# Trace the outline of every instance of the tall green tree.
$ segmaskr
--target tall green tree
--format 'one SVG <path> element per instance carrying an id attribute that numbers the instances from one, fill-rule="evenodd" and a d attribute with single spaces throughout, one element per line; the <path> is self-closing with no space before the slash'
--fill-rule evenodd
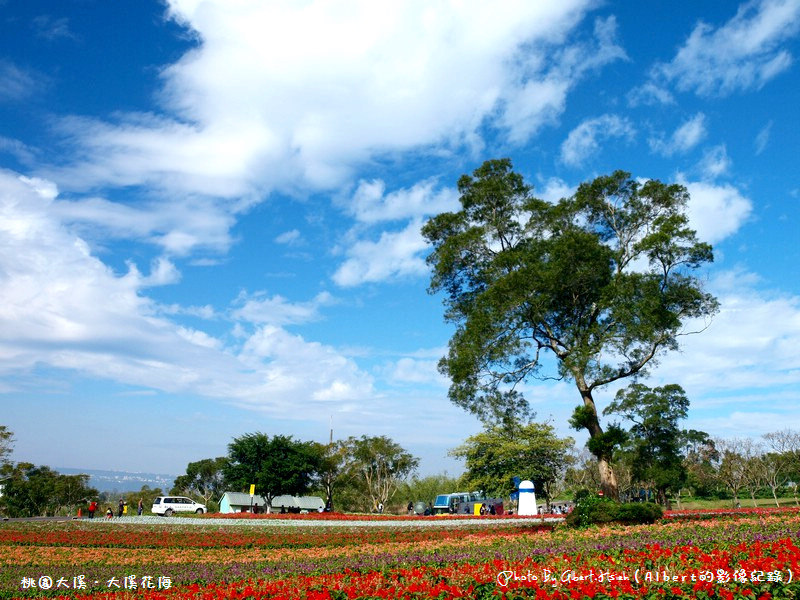
<path id="1" fill-rule="evenodd" d="M 372 510 L 376 510 L 380 504 L 386 506 L 396 491 L 401 481 L 415 471 L 419 463 L 419 459 L 413 456 L 398 444 L 386 436 L 363 436 L 359 438 L 351 437 L 346 441 L 351 461 L 349 467 L 358 478 L 362 480 L 370 497 Z"/>
<path id="2" fill-rule="evenodd" d="M 533 481 L 539 496 L 544 498 L 549 506 L 552 487 L 565 473 L 566 469 L 574 462 L 573 452 L 574 440 L 570 438 L 558 438 L 553 427 L 545 423 L 530 422 L 525 424 L 518 422 L 505 422 L 497 425 L 487 425 L 482 432 L 467 438 L 465 443 L 452 451 L 452 455 L 465 459 L 466 472 L 463 478 L 464 483 L 469 489 L 482 490 L 490 495 L 507 496 L 513 489 L 512 480 L 515 476 Z"/>
<path id="3" fill-rule="evenodd" d="M 684 212 L 689 195 L 685 187 L 653 181 L 640 182 L 621 170 L 580 186 L 575 194 L 554 204 L 536 198 L 508 159 L 491 160 L 458 181 L 461 209 L 433 217 L 421 230 L 433 249 L 427 260 L 433 271 L 429 291 L 445 293 L 446 319 L 456 325 L 447 356 L 440 361 L 440 371 L 451 378 L 450 400 L 489 421 L 518 418 L 530 409 L 518 386 L 532 377 L 568 379 L 574 382 L 581 401 L 572 422 L 589 433 L 588 447 L 597 459 L 604 493 L 617 497 L 617 482 L 611 465 L 617 432 L 603 431 L 593 395 L 600 386 L 642 373 L 660 353 L 677 348 L 687 320 L 709 318 L 717 309 L 717 301 L 703 289 L 693 270 L 713 260 L 710 245 L 699 242 Z M 542 361 L 543 354 L 550 354 L 555 361 Z"/>
<path id="4" fill-rule="evenodd" d="M 219 457 L 212 459 L 203 459 L 199 461 L 188 463 L 185 474 L 178 477 L 174 482 L 173 493 L 182 493 L 195 494 L 203 498 L 204 504 L 208 505 L 211 500 L 219 500 L 224 491 L 224 477 L 223 470 L 228 461 L 228 457 Z"/>
<path id="5" fill-rule="evenodd" d="M 633 479 L 645 487 L 653 490 L 658 502 L 665 505 L 669 504 L 669 494 L 677 492 L 687 483 L 688 473 L 683 450 L 689 442 L 698 444 L 709 438 L 706 433 L 681 429 L 679 422 L 687 418 L 689 401 L 681 386 L 673 384 L 652 388 L 638 382 L 618 391 L 614 401 L 604 410 L 604 415 L 617 414 L 632 423 L 629 433 L 628 444 Z"/>
<path id="6" fill-rule="evenodd" d="M 326 497 L 326 507 L 330 510 L 334 510 L 334 494 L 354 477 L 353 470 L 349 468 L 350 458 L 348 446 L 344 441 L 331 441 L 328 445 L 317 444 L 320 458 L 315 482 L 318 487 L 322 489 Z"/>
<path id="7" fill-rule="evenodd" d="M 318 469 L 320 459 L 319 450 L 314 443 L 294 440 L 291 436 L 276 435 L 271 438 L 265 434 L 258 432 L 244 435 L 234 439 L 229 445 L 228 462 L 222 467 L 226 483 L 238 491 L 248 491 L 251 484 L 255 484 L 257 494 L 262 495 L 270 504 L 273 497 L 285 494 L 295 495 L 305 493 L 311 484 L 312 478 Z"/>

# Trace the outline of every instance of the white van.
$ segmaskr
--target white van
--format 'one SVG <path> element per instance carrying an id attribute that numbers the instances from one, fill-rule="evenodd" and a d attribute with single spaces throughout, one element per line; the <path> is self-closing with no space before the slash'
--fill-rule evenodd
<path id="1" fill-rule="evenodd" d="M 174 496 L 160 496 L 155 498 L 151 510 L 152 513 L 162 516 L 171 516 L 177 512 L 192 512 L 198 514 L 202 514 L 208 511 L 206 506 L 186 497 Z"/>

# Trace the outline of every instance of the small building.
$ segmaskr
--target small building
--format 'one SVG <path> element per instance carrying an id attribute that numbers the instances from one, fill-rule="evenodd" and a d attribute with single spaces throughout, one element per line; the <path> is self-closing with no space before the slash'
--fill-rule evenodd
<path id="1" fill-rule="evenodd" d="M 266 499 L 259 495 L 255 495 L 251 497 L 248 493 L 230 492 L 225 492 L 220 501 L 220 513 L 226 514 L 244 512 L 251 512 L 251 507 L 258 505 L 259 509 L 263 510 L 266 505 Z"/>
<path id="2" fill-rule="evenodd" d="M 299 496 L 281 495 L 273 498 L 271 504 L 273 512 L 323 512 L 325 505 L 324 501 L 320 497 L 306 496 Z"/>

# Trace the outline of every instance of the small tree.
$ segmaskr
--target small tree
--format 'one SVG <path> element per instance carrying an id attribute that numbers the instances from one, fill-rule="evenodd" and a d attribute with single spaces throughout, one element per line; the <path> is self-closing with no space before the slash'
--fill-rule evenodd
<path id="1" fill-rule="evenodd" d="M 779 506 L 777 495 L 777 489 L 787 484 L 792 473 L 798 471 L 798 453 L 800 453 L 800 433 L 788 429 L 769 433 L 763 436 L 771 451 L 763 457 L 764 477 L 766 484 L 770 487 L 776 506 Z M 797 505 L 797 497 L 795 492 L 795 502 Z"/>
<path id="2" fill-rule="evenodd" d="M 486 426 L 482 432 L 468 438 L 463 445 L 451 451 L 451 455 L 466 459 L 466 470 L 463 480 L 472 489 L 481 490 L 491 495 L 506 496 L 512 491 L 511 482 L 515 476 L 533 481 L 541 497 L 545 498 L 549 509 L 553 485 L 563 474 L 572 461 L 571 450 L 575 442 L 570 438 L 558 438 L 552 426 L 545 423 L 530 422 L 525 424 L 517 422 L 507 422 L 501 425 Z"/>
<path id="3" fill-rule="evenodd" d="M 317 444 L 317 451 L 320 457 L 317 475 L 315 483 L 322 489 L 326 497 L 326 507 L 330 510 L 334 510 L 334 493 L 352 478 L 354 474 L 348 463 L 349 459 L 348 445 L 341 441 L 332 442 L 326 445 Z"/>
<path id="4" fill-rule="evenodd" d="M 400 481 L 416 470 L 419 460 L 405 450 L 401 446 L 385 436 L 375 437 L 362 436 L 361 438 L 349 437 L 346 443 L 352 461 L 350 467 L 363 481 L 371 500 L 372 510 L 377 510 L 380 504 L 386 506 L 399 486 Z"/>
<path id="5" fill-rule="evenodd" d="M 730 490 L 733 497 L 732 504 L 736 508 L 739 504 L 738 494 L 747 483 L 747 468 L 746 443 L 741 439 L 733 438 L 715 440 L 715 445 L 719 454 L 719 465 L 717 469 L 718 477 L 725 487 Z"/>
<path id="6" fill-rule="evenodd" d="M 5 425 L 0 425 L 0 465 L 9 462 L 8 457 L 11 455 L 13 446 L 13 434 Z"/>
<path id="7" fill-rule="evenodd" d="M 228 457 L 218 457 L 214 459 L 203 459 L 199 461 L 189 463 L 186 470 L 186 474 L 180 476 L 174 481 L 173 493 L 195 494 L 201 497 L 207 506 L 213 498 L 217 502 L 224 491 L 224 475 L 223 471 L 228 462 Z"/>
<path id="8" fill-rule="evenodd" d="M 459 478 L 450 477 L 447 473 L 433 475 L 421 478 L 414 476 L 402 484 L 397 493 L 402 496 L 406 502 L 414 503 L 418 501 L 422 501 L 426 504 L 433 504 L 437 495 L 456 492 L 461 489 Z"/>

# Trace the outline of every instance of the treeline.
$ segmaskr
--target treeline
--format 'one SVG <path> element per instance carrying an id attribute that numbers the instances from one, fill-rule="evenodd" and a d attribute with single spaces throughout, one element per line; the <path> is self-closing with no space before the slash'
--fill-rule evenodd
<path id="1" fill-rule="evenodd" d="M 84 474 L 76 475 L 63 475 L 45 466 L 38 466 L 28 462 L 12 463 L 9 459 L 13 445 L 13 434 L 5 425 L 0 425 L 0 514 L 10 518 L 40 516 L 50 516 L 74 513 L 77 506 L 84 506 L 88 499 L 97 497 L 98 491 L 88 486 L 89 476 Z"/>
<path id="2" fill-rule="evenodd" d="M 316 494 L 323 497 L 329 510 L 340 510 L 369 512 L 388 505 L 406 479 L 415 472 L 420 461 L 391 439 L 384 436 L 351 437 L 326 444 L 296 440 L 291 436 L 276 435 L 271 437 L 259 432 L 238 436 L 228 446 L 228 455 L 221 457 L 205 459 L 187 464 L 186 473 L 177 478 L 171 493 L 193 496 L 203 501 L 210 510 L 218 509 L 218 504 L 224 491 L 247 492 L 251 485 L 255 485 L 255 493 L 270 501 L 274 496 Z"/>

